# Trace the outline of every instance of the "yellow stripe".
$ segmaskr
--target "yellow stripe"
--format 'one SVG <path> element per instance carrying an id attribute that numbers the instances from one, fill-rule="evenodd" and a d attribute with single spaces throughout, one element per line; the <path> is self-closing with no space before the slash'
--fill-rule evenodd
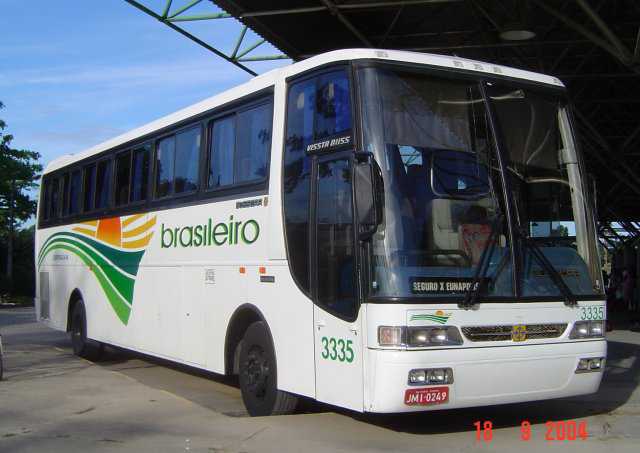
<path id="1" fill-rule="evenodd" d="M 122 238 L 129 238 L 137 236 L 145 232 L 156 224 L 156 218 L 155 216 L 140 226 L 128 231 L 122 231 Z"/>
<path id="2" fill-rule="evenodd" d="M 96 235 L 96 231 L 94 230 L 89 229 L 81 227 L 74 227 L 73 230 L 74 231 L 93 237 L 97 236 Z"/>
<path id="3" fill-rule="evenodd" d="M 143 217 L 146 214 L 136 214 L 138 215 L 133 215 L 129 217 L 122 221 L 122 226 L 123 228 L 126 227 L 132 223 Z"/>
<path id="4" fill-rule="evenodd" d="M 130 249 L 135 248 L 139 248 L 147 246 L 151 239 L 154 233 L 150 233 L 149 235 L 142 237 L 144 238 L 138 239 L 133 241 L 123 242 L 122 247 L 125 248 Z"/>

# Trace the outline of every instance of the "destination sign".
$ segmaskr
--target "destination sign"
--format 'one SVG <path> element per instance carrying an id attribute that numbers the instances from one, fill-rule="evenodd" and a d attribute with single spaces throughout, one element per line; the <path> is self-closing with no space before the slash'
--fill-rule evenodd
<path id="1" fill-rule="evenodd" d="M 473 282 L 473 278 L 441 277 L 410 277 L 409 281 L 412 294 L 447 295 L 465 293 L 471 289 Z M 477 283 L 477 285 L 482 285 L 487 281 L 484 279 Z"/>

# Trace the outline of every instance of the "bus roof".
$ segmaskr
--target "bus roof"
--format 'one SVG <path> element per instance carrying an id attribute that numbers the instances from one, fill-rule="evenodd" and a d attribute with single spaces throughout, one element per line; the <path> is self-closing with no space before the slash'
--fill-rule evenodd
<path id="1" fill-rule="evenodd" d="M 565 87 L 559 79 L 548 75 L 472 60 L 451 56 L 404 51 L 377 49 L 343 49 L 320 54 L 285 67 L 275 69 L 257 76 L 249 81 L 192 105 L 75 154 L 67 154 L 51 161 L 46 167 L 44 173 L 48 173 L 99 153 L 137 140 L 148 135 L 202 114 L 219 106 L 274 85 L 279 80 L 334 62 L 366 59 L 412 63 L 440 67 L 447 69 L 468 71 L 532 81 L 558 87 Z"/>

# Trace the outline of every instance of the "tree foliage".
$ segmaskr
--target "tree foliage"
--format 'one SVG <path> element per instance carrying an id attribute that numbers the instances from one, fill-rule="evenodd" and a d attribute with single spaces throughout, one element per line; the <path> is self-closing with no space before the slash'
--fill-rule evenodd
<path id="1" fill-rule="evenodd" d="M 11 146 L 13 136 L 4 132 L 7 126 L 5 122 L 0 119 L 0 236 L 4 267 L 0 281 L 0 296 L 7 292 L 33 296 L 33 281 L 34 269 L 33 258 L 34 228 L 18 231 L 18 227 L 31 218 L 36 212 L 37 202 L 32 196 L 38 184 L 42 167 L 39 162 L 40 154 L 33 151 L 22 149 L 16 149 Z M 0 101 L 0 110 L 5 106 Z M 14 280 L 14 274 L 19 276 Z"/>
<path id="2" fill-rule="evenodd" d="M 12 148 L 11 143 L 13 136 L 5 133 L 6 123 L 0 119 L 0 236 L 6 237 L 9 230 L 18 226 L 26 221 L 36 213 L 36 200 L 32 198 L 32 191 L 38 187 L 38 182 L 42 168 L 39 162 L 40 154 L 34 151 Z M 0 109 L 4 107 L 0 101 Z"/>

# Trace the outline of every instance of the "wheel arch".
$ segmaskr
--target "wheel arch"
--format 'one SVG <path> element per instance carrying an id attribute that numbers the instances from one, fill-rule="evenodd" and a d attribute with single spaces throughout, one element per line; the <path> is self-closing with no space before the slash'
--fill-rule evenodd
<path id="1" fill-rule="evenodd" d="M 76 287 L 72 292 L 69 298 L 68 303 L 67 316 L 66 331 L 68 332 L 70 331 L 72 315 L 74 310 L 77 303 L 84 300 L 81 291 Z M 86 311 L 86 306 L 85 309 Z"/>
<path id="2" fill-rule="evenodd" d="M 277 362 L 277 356 L 274 345 L 273 337 L 268 323 L 265 317 L 260 310 L 253 304 L 247 303 L 238 307 L 233 314 L 230 319 L 225 337 L 224 358 L 225 375 L 237 374 L 238 370 L 239 347 L 245 332 L 249 326 L 255 322 L 261 321 L 265 324 Z"/>

